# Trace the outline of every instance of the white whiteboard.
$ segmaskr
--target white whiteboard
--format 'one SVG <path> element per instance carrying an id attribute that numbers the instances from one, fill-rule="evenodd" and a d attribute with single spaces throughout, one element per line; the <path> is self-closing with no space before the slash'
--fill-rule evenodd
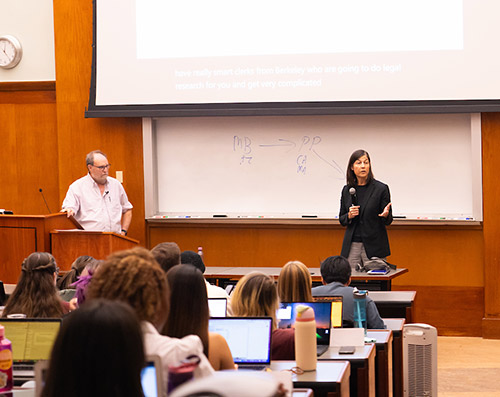
<path id="1" fill-rule="evenodd" d="M 204 217 L 223 214 L 232 217 L 252 217 L 256 216 L 298 218 L 304 215 L 333 218 L 338 216 L 341 190 L 345 182 L 345 172 L 350 153 L 361 148 L 370 152 L 374 177 L 390 186 L 394 214 L 412 218 L 471 218 L 482 221 L 480 119 L 478 114 L 434 114 L 430 115 L 384 115 L 198 118 L 162 118 L 144 124 L 151 127 L 151 134 L 145 128 L 145 157 L 146 191 L 146 217 L 157 215 Z"/>

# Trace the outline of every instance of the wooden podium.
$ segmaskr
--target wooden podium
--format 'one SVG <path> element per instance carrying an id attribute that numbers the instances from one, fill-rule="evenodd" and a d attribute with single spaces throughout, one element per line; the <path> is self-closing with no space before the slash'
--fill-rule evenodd
<path id="1" fill-rule="evenodd" d="M 23 260 L 33 252 L 41 251 L 46 252 L 51 252 L 50 231 L 56 229 L 74 229 L 80 226 L 73 218 L 68 218 L 65 213 L 55 213 L 57 214 L 39 215 L 0 215 L 0 280 L 6 283 L 13 284 L 17 283 Z"/>
<path id="2" fill-rule="evenodd" d="M 51 251 L 56 259 L 57 263 L 61 270 L 66 271 L 70 270 L 72 262 L 81 255 L 88 255 L 97 259 L 104 259 L 113 252 L 132 248 L 138 245 L 139 241 L 116 233 L 106 232 L 75 230 L 53 230 L 50 232 L 51 238 Z"/>

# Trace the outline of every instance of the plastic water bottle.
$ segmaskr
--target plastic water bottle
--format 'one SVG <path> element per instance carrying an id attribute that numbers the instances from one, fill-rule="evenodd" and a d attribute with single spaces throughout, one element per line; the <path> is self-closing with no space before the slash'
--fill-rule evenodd
<path id="1" fill-rule="evenodd" d="M 367 330 L 366 307 L 366 297 L 369 291 L 363 290 L 354 290 L 353 294 L 354 300 L 354 327 L 359 328 L 364 328 L 365 336 Z"/>
<path id="2" fill-rule="evenodd" d="M 204 260 L 203 247 L 201 246 L 198 247 L 198 253 L 197 251 L 198 255 L 202 258 L 203 262 Z"/>
<path id="3" fill-rule="evenodd" d="M 10 391 L 13 387 L 13 375 L 12 370 L 13 362 L 12 349 L 12 345 L 10 341 L 5 337 L 5 331 L 3 326 L 0 326 L 0 392 Z"/>
<path id="4" fill-rule="evenodd" d="M 317 350 L 316 325 L 314 311 L 311 307 L 303 305 L 298 305 L 296 309 L 295 330 L 295 352 L 296 366 L 305 371 L 312 371 L 316 370 L 317 360 Z"/>

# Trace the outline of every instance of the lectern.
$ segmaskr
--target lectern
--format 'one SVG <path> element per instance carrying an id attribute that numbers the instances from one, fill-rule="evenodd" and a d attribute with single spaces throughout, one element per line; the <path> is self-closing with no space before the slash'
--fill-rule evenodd
<path id="1" fill-rule="evenodd" d="M 78 257 L 84 255 L 89 255 L 97 259 L 104 259 L 113 252 L 132 248 L 138 245 L 139 241 L 116 233 L 78 230 L 53 230 L 50 232 L 51 238 L 51 251 L 56 259 L 60 269 L 65 271 L 69 270 L 73 261 Z"/>
<path id="2" fill-rule="evenodd" d="M 56 229 L 73 229 L 81 227 L 73 218 L 68 218 L 65 213 L 55 213 L 57 214 L 39 215 L 0 215 L 0 278 L 4 283 L 11 284 L 17 283 L 23 261 L 30 253 L 38 251 L 51 252 L 50 235 L 50 231 Z"/>

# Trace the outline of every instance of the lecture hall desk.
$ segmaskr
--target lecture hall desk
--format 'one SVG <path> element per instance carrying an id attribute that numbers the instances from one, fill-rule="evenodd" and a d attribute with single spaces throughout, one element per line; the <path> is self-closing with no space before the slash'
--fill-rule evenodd
<path id="1" fill-rule="evenodd" d="M 339 347 L 330 347 L 325 353 L 318 357 L 318 361 L 332 360 L 339 361 L 347 361 L 351 364 L 350 387 L 351 395 L 359 397 L 376 397 L 375 368 L 375 362 L 376 348 L 374 343 L 370 343 L 356 348 L 355 354 L 338 354 Z"/>
<path id="2" fill-rule="evenodd" d="M 292 373 L 292 379 L 294 388 L 307 388 L 312 389 L 314 393 L 314 397 L 350 397 L 349 387 L 350 369 L 350 363 L 347 361 L 318 361 L 316 371 L 311 371 L 300 374 Z M 291 361 L 280 360 L 278 361 L 272 361 L 270 368 L 273 371 L 286 371 L 296 366 L 296 361 Z"/>
<path id="3" fill-rule="evenodd" d="M 207 279 L 211 279 L 215 280 L 217 285 L 223 286 L 224 282 L 235 282 L 247 274 L 253 271 L 257 271 L 262 272 L 276 279 L 277 279 L 282 268 L 278 267 L 213 267 L 211 266 L 206 268 L 204 275 Z M 391 281 L 395 278 L 407 273 L 408 269 L 401 268 L 396 270 L 391 270 L 387 275 L 369 275 L 365 272 L 361 272 L 353 271 L 351 278 L 353 287 L 356 286 L 360 289 L 365 289 L 387 291 L 391 291 Z M 320 268 L 309 268 L 313 282 L 317 284 L 321 282 L 321 277 Z"/>
<path id="4" fill-rule="evenodd" d="M 380 397 L 393 397 L 393 391 L 393 337 L 392 330 L 368 330 L 366 334 L 367 338 L 375 339 L 376 352 L 375 363 L 375 372 L 377 396 Z"/>
<path id="5" fill-rule="evenodd" d="M 384 322 L 389 330 L 391 330 L 393 334 L 393 391 L 395 397 L 402 397 L 404 393 L 403 376 L 403 329 L 405 322 L 405 318 L 383 318 Z"/>

